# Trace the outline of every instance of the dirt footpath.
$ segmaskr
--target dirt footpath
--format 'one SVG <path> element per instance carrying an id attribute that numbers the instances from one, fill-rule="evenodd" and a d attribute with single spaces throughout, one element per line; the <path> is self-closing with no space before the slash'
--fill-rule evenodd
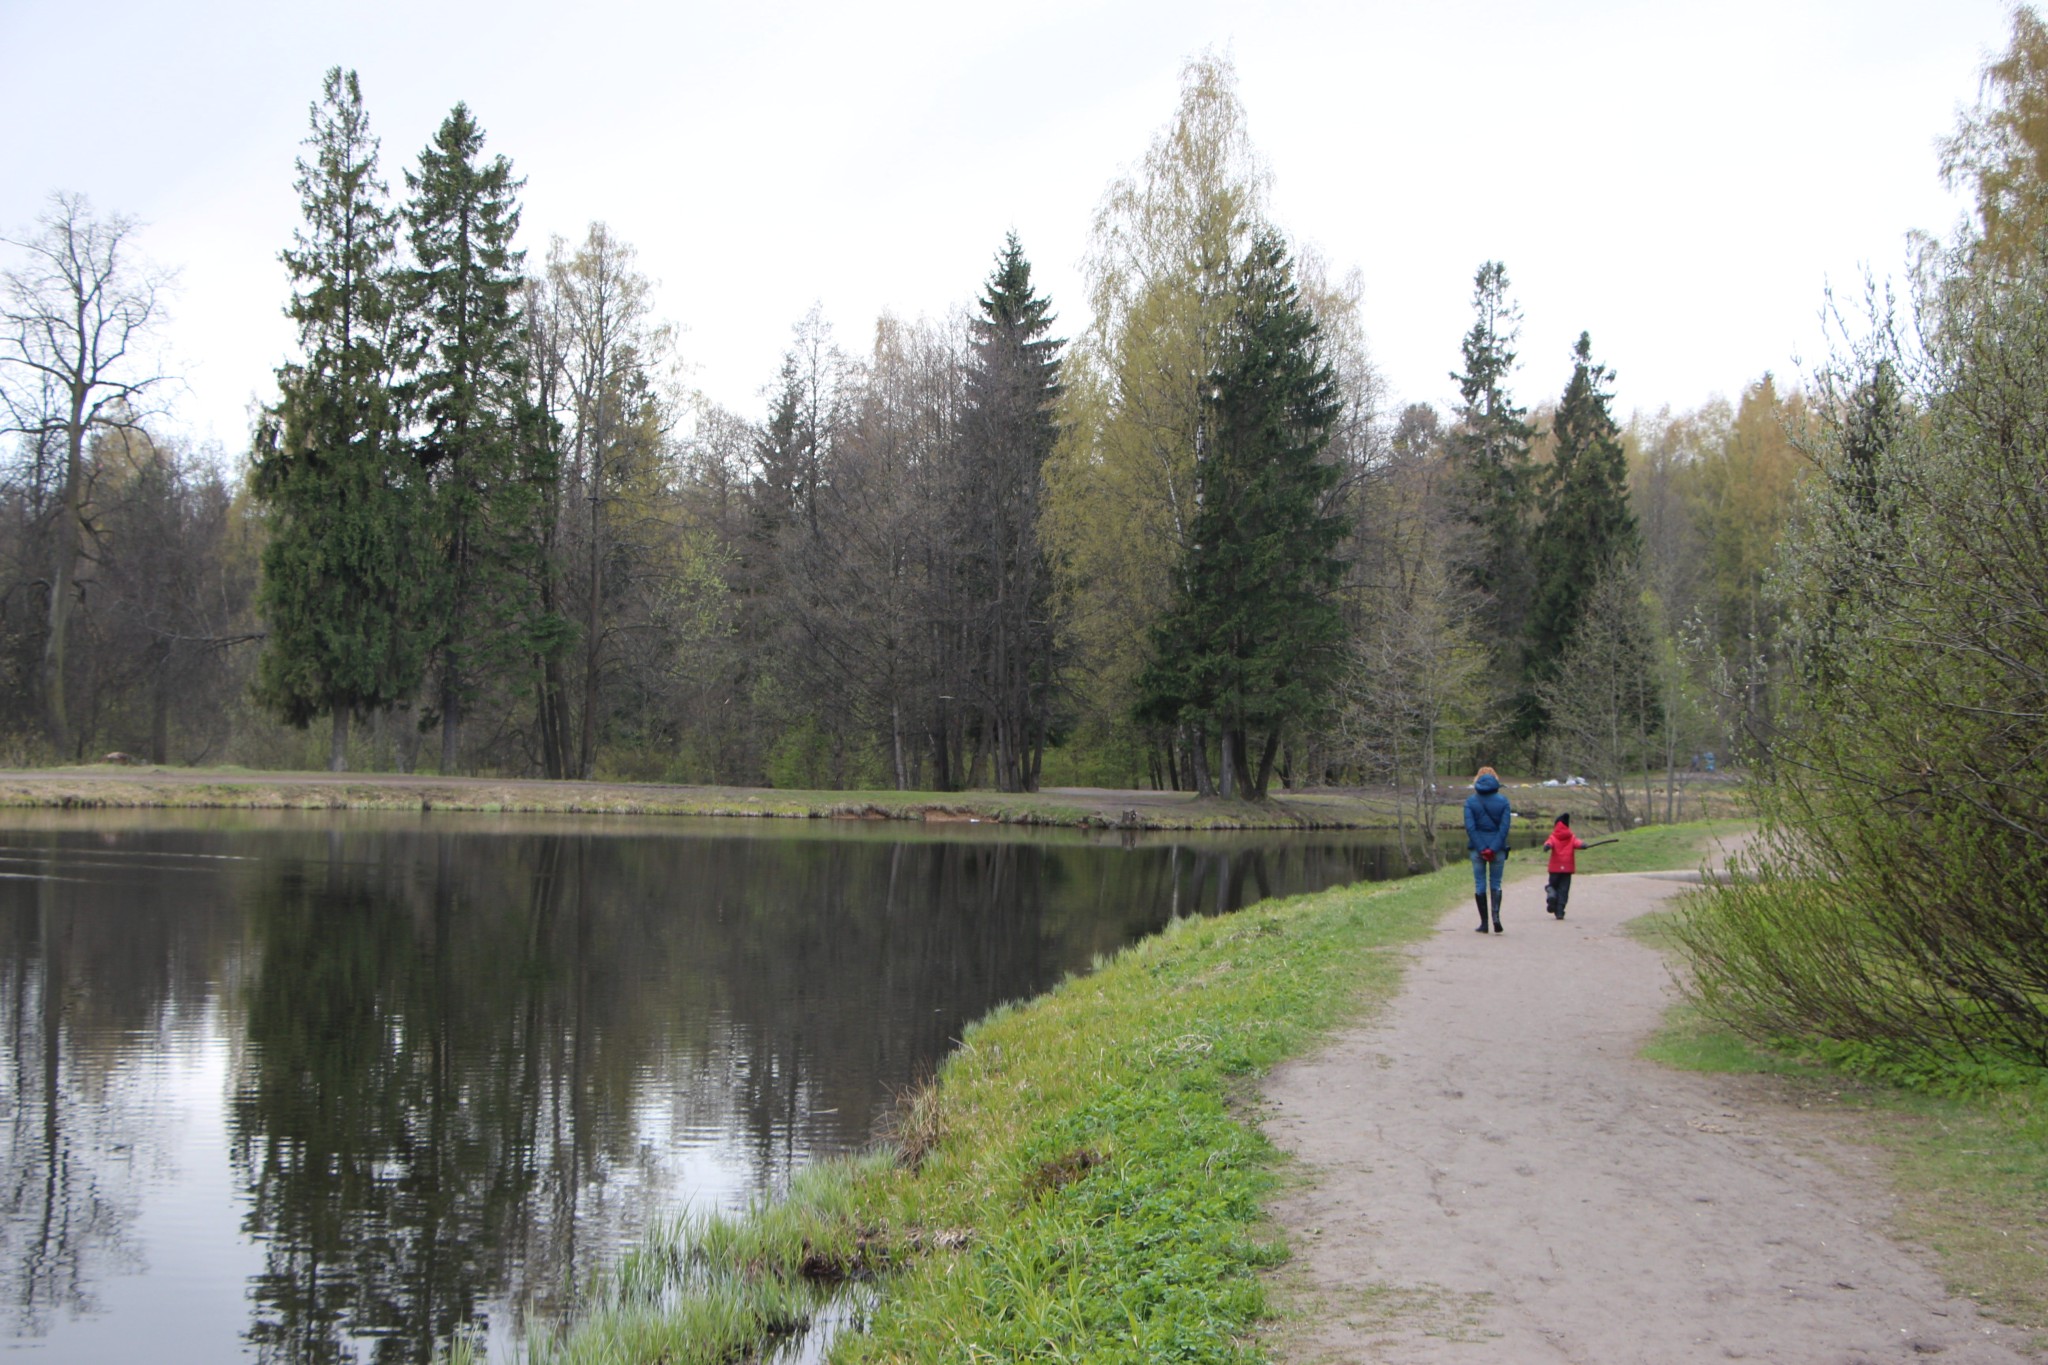
<path id="1" fill-rule="evenodd" d="M 1269 1078 L 1269 1135 L 1300 1158 L 1311 1183 L 1277 1202 L 1317 1308 L 1273 1344 L 1293 1362 L 1570 1362 L 1588 1365 L 1744 1360 L 1813 1365 L 1927 1360 L 1984 1365 L 2028 1360 L 2021 1336 L 1980 1318 L 1971 1304 L 1947 1296 L 1927 1262 L 1884 1236 L 1889 1199 L 1871 1153 L 1828 1141 L 1815 1124 L 1750 1080 L 1671 1071 L 1636 1055 L 1674 994 L 1660 955 L 1620 933 L 1620 924 L 1686 887 L 1669 877 L 1580 875 L 1564 922 L 1543 913 L 1540 878 L 1509 886 L 1502 935 L 1479 935 L 1469 900 L 1418 948 L 1401 994 L 1383 1016 Z"/>

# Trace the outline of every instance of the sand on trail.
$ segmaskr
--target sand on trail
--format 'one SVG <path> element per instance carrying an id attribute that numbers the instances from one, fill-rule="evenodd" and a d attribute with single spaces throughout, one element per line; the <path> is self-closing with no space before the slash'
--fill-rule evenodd
<path id="1" fill-rule="evenodd" d="M 1637 1055 L 1675 995 L 1661 955 L 1622 933 L 1620 925 L 1687 886 L 1673 877 L 1580 874 L 1564 921 L 1544 913 L 1540 879 L 1508 887 L 1502 935 L 1479 935 L 1470 898 L 1415 950 L 1402 990 L 1384 1012 L 1268 1078 L 1266 1132 L 1298 1158 L 1306 1181 L 1273 1206 L 1291 1241 L 1310 1311 L 1270 1343 L 1293 1362 L 1569 1362 L 1594 1365 L 1742 1360 L 1821 1365 L 1934 1359 L 1979 1365 L 2030 1360 L 2022 1335 L 1981 1318 L 1970 1303 L 1949 1296 L 1927 1261 L 1884 1235 L 1890 1204 L 1878 1159 L 1859 1146 L 1831 1141 L 1819 1125 L 1752 1079 L 1678 1072 Z"/>

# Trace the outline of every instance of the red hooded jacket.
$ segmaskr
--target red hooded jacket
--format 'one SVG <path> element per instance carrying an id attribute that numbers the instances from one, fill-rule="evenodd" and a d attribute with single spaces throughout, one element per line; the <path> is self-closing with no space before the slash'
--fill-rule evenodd
<path id="1" fill-rule="evenodd" d="M 1588 845 L 1574 834 L 1569 826 L 1559 821 L 1545 841 L 1545 847 L 1551 850 L 1547 870 L 1551 873 L 1570 874 L 1575 873 L 1575 851 Z"/>

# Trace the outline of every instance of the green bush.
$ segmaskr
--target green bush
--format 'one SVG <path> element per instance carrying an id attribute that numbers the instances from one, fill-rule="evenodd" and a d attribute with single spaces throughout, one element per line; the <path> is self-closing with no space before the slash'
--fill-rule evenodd
<path id="1" fill-rule="evenodd" d="M 2048 314 L 2048 231 L 2025 254 L 1990 259 L 1973 240 L 1927 260 L 1913 328 L 1884 326 L 1823 385 L 1816 467 L 1782 573 L 1797 679 L 1772 733 L 1756 796 L 1766 831 L 1739 884 L 1685 917 L 1679 929 L 1703 1005 L 1752 1036 L 1782 1033 L 1856 1046 L 1901 1063 L 2048 1065 Z"/>

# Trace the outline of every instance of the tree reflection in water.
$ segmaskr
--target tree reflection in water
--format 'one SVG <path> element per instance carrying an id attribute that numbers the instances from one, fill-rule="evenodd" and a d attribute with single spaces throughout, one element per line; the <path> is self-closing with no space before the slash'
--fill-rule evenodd
<path id="1" fill-rule="evenodd" d="M 967 1023 L 1002 1002 L 1034 993 L 1180 913 L 1233 908 L 1245 898 L 1369 876 L 1374 850 L 1339 837 L 1264 845 L 1084 844 L 1076 840 L 900 840 L 814 828 L 767 836 L 671 826 L 528 834 L 505 822 L 290 821 L 225 835 L 158 818 L 115 836 L 61 825 L 0 838 L 60 880 L 0 881 L 0 1000 L 8 1036 L 5 1242 L 0 1267 L 18 1335 L 43 1335 L 58 1312 L 85 1313 L 108 1276 L 145 1269 L 128 1210 L 149 1196 L 165 1121 L 148 1086 L 108 1086 L 155 1034 L 202 1019 L 228 1034 L 227 1153 L 242 1207 L 220 1211 L 260 1253 L 261 1271 L 222 1290 L 222 1302 L 255 1306 L 243 1342 L 259 1360 L 425 1360 L 463 1325 L 516 1333 L 518 1318 L 556 1313 L 594 1266 L 681 1206 L 730 1206 L 780 1185 L 799 1164 L 867 1144 L 896 1093 L 934 1068 Z M 131 1344 L 150 1359 L 176 1359 L 140 1320 Z M 176 1262 L 178 1247 L 153 1246 L 151 1262 Z"/>

